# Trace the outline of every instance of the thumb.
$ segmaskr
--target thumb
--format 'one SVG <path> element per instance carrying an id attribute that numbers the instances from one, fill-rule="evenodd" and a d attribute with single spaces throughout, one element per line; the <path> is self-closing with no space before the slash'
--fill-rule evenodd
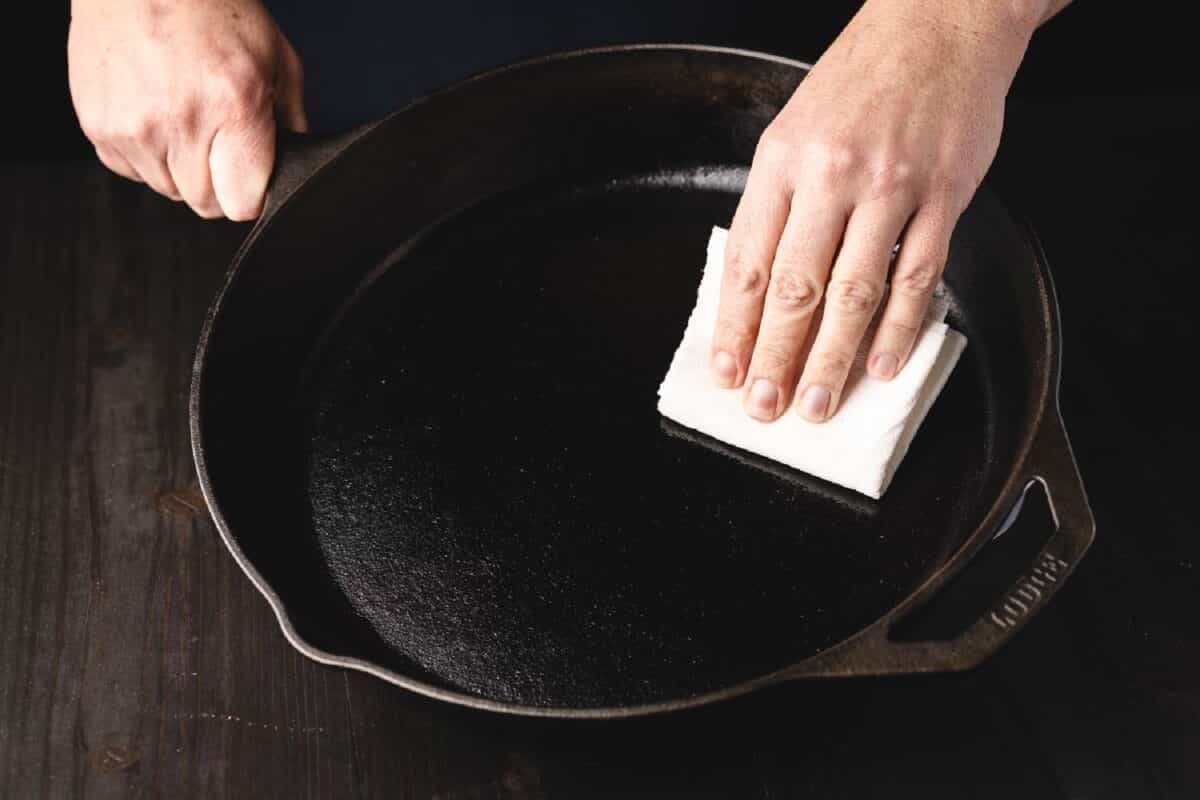
<path id="1" fill-rule="evenodd" d="M 286 129 L 298 132 L 307 132 L 308 123 L 304 108 L 304 79 L 302 63 L 298 54 L 287 40 L 283 39 L 279 61 L 277 68 L 275 90 L 275 103 L 278 113 L 278 122 Z"/>
<path id="2" fill-rule="evenodd" d="M 209 165 L 214 193 L 224 215 L 233 220 L 245 221 L 256 218 L 262 209 L 267 185 L 272 169 L 275 152 L 275 122 L 271 107 L 267 106 L 253 117 L 229 123 L 218 130 L 213 140 L 209 158 Z"/>

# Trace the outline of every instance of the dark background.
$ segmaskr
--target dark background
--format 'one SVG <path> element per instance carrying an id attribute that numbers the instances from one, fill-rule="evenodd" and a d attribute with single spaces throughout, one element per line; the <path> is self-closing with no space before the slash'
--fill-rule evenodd
<path id="1" fill-rule="evenodd" d="M 307 63 L 308 101 L 317 127 L 338 128 L 382 114 L 421 92 L 485 67 L 550 50 L 631 41 L 696 41 L 766 50 L 814 62 L 858 6 L 847 2 L 618 0 L 602 3 L 564 3 L 548 0 L 495 2 L 460 0 L 435 2 L 340 0 L 333 2 L 277 0 L 269 4 Z M 1012 91 L 1015 99 L 1046 99 L 1103 95 L 1163 96 L 1189 94 L 1197 90 L 1193 28 L 1163 13 L 1169 4 L 1126 3 L 1080 0 L 1037 33 Z M 0 159 L 11 161 L 79 158 L 90 152 L 74 120 L 67 89 L 65 47 L 68 18 L 67 2 L 6 3 L 0 74 L 7 88 L 6 113 L 0 128 Z"/>

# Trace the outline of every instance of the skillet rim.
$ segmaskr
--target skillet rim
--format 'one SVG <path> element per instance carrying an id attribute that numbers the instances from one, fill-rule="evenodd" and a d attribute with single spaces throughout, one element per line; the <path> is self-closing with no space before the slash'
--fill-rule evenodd
<path id="1" fill-rule="evenodd" d="M 1058 389 L 1061 376 L 1061 323 L 1056 293 L 1042 247 L 1030 225 L 1019 219 L 984 185 L 978 189 L 994 197 L 1028 238 L 1036 263 L 1047 335 L 1046 366 L 1025 438 L 1017 446 L 1012 469 L 982 522 L 964 538 L 957 551 L 901 601 L 875 621 L 833 645 L 798 662 L 736 684 L 681 698 L 624 706 L 575 707 L 537 706 L 499 701 L 449 689 L 406 676 L 365 659 L 328 652 L 310 643 L 297 632 L 282 599 L 240 548 L 215 496 L 205 455 L 200 412 L 209 342 L 227 296 L 247 255 L 270 230 L 278 214 L 309 182 L 334 165 L 345 151 L 396 116 L 461 87 L 513 71 L 591 56 L 642 51 L 721 54 L 774 63 L 809 71 L 813 65 L 798 60 L 750 49 L 687 43 L 644 43 L 593 47 L 562 51 L 511 63 L 470 76 L 417 99 L 375 121 L 349 132 L 336 155 L 282 190 L 282 197 L 269 198 L 262 216 L 234 254 L 223 281 L 204 319 L 194 358 L 188 408 L 190 438 L 199 485 L 221 539 L 243 573 L 268 602 L 287 641 L 300 653 L 318 663 L 361 671 L 425 697 L 475 709 L 528 717 L 576 719 L 618 719 L 651 715 L 697 707 L 737 697 L 799 675 L 805 665 L 833 662 L 863 638 L 884 634 L 897 621 L 934 598 L 941 587 L 961 571 L 992 537 L 1029 484 L 1027 469 L 1034 441 L 1044 424 L 1048 406 L 1058 415 Z M 932 664 L 929 671 L 954 671 L 972 668 L 976 663 Z M 829 677 L 855 674 L 836 668 L 803 677 Z"/>

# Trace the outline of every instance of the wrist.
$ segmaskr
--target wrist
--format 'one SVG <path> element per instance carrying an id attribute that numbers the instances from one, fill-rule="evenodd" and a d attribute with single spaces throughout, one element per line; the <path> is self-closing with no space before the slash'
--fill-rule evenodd
<path id="1" fill-rule="evenodd" d="M 1033 33 L 1053 0 L 866 0 L 859 14 L 867 24 L 881 20 L 895 34 L 899 30 L 900 36 L 942 53 L 948 65 L 954 63 L 969 65 L 972 71 L 1002 82 L 1006 91 L 1020 64 Z"/>

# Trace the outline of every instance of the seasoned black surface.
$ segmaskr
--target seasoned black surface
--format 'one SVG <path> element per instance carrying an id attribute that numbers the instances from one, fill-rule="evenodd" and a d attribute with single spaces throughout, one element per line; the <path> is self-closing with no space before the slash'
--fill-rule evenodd
<path id="1" fill-rule="evenodd" d="M 308 473 L 315 532 L 338 586 L 387 643 L 451 687 L 492 699 L 551 707 L 621 706 L 688 698 L 782 669 L 858 631 L 893 607 L 974 528 L 992 501 L 979 490 L 992 448 L 978 363 L 967 357 L 885 499 L 876 503 L 786 472 L 781 477 L 667 432 L 655 408 L 656 390 L 690 313 L 712 223 L 727 224 L 738 196 L 704 175 L 681 174 L 653 181 L 625 181 L 560 191 L 547 186 L 499 198 L 443 223 L 368 286 L 325 351 Z"/>
<path id="2" fill-rule="evenodd" d="M 789 684 L 703 711 L 611 724 L 512 719 L 435 704 L 365 675 L 314 665 L 287 645 L 267 604 L 239 571 L 195 503 L 186 421 L 189 366 L 203 313 L 245 228 L 193 220 L 184 209 L 85 165 L 6 167 L 0 170 L 0 728 L 0 797 L 610 797 L 861 797 L 1032 798 L 1191 798 L 1200 790 L 1200 637 L 1193 457 L 1200 447 L 1193 397 L 1183 379 L 1200 343 L 1193 300 L 1199 293 L 1195 213 L 1197 101 L 1187 98 L 1099 98 L 1012 107 L 993 181 L 1010 203 L 1031 216 L 1055 270 L 1065 322 L 1064 410 L 1099 523 L 1097 541 L 1066 589 L 1012 643 L 976 672 L 932 678 Z"/>

